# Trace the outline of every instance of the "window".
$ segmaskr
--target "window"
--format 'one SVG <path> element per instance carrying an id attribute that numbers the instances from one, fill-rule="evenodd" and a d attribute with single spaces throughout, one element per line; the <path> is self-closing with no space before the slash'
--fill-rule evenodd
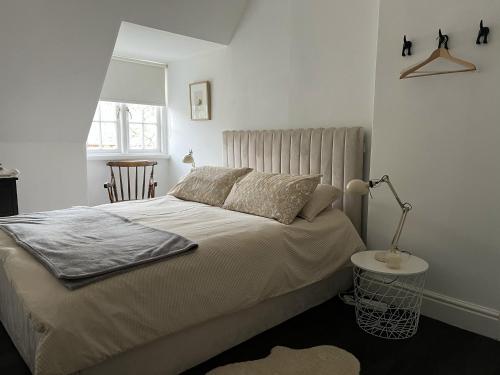
<path id="1" fill-rule="evenodd" d="M 100 101 L 98 105 L 92 122 L 87 141 L 87 149 L 90 154 L 109 154 L 160 153 L 164 152 L 162 139 L 163 129 L 163 107 L 150 105 L 130 104 Z"/>
<path id="2" fill-rule="evenodd" d="M 154 150 L 159 151 L 159 125 L 161 118 L 159 107 L 143 105 L 129 105 L 125 107 L 128 114 L 128 130 L 129 150 Z"/>
<path id="3" fill-rule="evenodd" d="M 87 141 L 87 150 L 97 150 L 108 151 L 119 150 L 118 134 L 119 124 L 119 111 L 120 107 L 115 103 L 105 102 L 99 102 L 92 122 Z"/>

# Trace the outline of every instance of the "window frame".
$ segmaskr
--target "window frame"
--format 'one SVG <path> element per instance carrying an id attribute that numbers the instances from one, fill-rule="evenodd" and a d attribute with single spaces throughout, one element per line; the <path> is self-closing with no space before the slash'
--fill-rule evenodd
<path id="1" fill-rule="evenodd" d="M 116 150 L 106 149 L 90 149 L 86 147 L 87 159 L 94 160 L 103 160 L 111 157 L 119 159 L 136 158 L 140 156 L 160 158 L 168 158 L 167 147 L 167 110 L 166 106 L 151 105 L 156 107 L 156 111 L 158 131 L 158 148 L 154 149 L 131 149 L 129 146 L 129 112 L 128 105 L 139 104 L 137 105 L 150 105 L 140 103 L 123 103 L 106 100 L 100 100 L 99 103 L 104 102 L 112 103 L 118 108 L 117 123 L 117 139 L 118 147 Z M 138 123 L 134 121 L 132 123 Z"/>
<path id="2" fill-rule="evenodd" d="M 121 144 L 122 132 L 122 127 L 121 122 L 120 113 L 117 113 L 116 118 L 117 143 L 117 149 L 114 150 L 110 149 L 102 149 L 104 148 L 96 149 L 91 149 L 87 148 L 87 141 L 86 144 L 86 149 L 87 153 L 100 154 L 104 155 L 115 154 L 123 154 L 123 149 Z M 102 122 L 111 122 L 109 121 L 102 121 L 99 115 L 100 133 L 100 141 L 102 146 Z M 96 110 L 98 109 L 101 102 L 108 102 L 106 101 L 99 101 Z M 94 122 L 94 117 L 91 122 L 91 127 Z M 115 104 L 115 112 L 116 110 L 116 102 L 110 102 Z M 95 111 L 94 114 L 95 117 Z M 88 134 L 87 137 L 88 140 Z M 89 131 L 90 133 L 90 128 Z"/>
<path id="3" fill-rule="evenodd" d="M 120 110 L 123 116 L 122 122 L 123 120 L 124 129 L 122 130 L 126 131 L 126 136 L 122 137 L 123 143 L 123 148 L 126 154 L 141 154 L 162 153 L 162 146 L 163 130 L 161 125 L 162 123 L 162 110 L 160 106 L 156 106 L 156 117 L 158 129 L 158 133 L 157 136 L 158 140 L 158 144 L 156 149 L 134 149 L 130 148 L 129 142 L 130 134 L 130 123 L 142 124 L 143 130 L 144 133 L 144 124 L 152 124 L 148 123 L 134 121 L 130 121 L 130 113 L 128 105 L 135 103 L 123 103 Z M 143 144 L 144 142 L 144 134 L 143 135 Z"/>

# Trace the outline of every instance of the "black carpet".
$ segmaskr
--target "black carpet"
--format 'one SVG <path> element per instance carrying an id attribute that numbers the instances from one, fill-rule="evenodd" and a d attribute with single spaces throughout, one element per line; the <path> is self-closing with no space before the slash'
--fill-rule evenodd
<path id="1" fill-rule="evenodd" d="M 356 325 L 353 308 L 342 303 L 335 298 L 243 343 L 186 372 L 185 375 L 204 374 L 211 369 L 229 363 L 262 358 L 268 355 L 271 348 L 278 345 L 294 348 L 304 348 L 320 345 L 335 345 L 352 353 L 361 361 L 362 375 L 444 375 L 448 374 L 459 375 L 500 375 L 500 342 L 456 328 L 422 316 L 418 333 L 411 339 L 396 341 L 380 339 L 363 332 Z M 0 326 L 0 374 L 18 375 L 30 373 L 4 330 Z"/>

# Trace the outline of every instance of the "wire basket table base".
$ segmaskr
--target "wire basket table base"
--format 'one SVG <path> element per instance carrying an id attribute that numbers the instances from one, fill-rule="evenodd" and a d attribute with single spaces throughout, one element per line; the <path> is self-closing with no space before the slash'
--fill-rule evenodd
<path id="1" fill-rule="evenodd" d="M 413 336 L 416 332 L 418 327 L 423 288 L 425 281 L 425 272 L 411 275 L 388 275 L 370 272 L 354 266 L 353 274 L 354 274 L 355 306 L 357 323 L 361 329 L 375 336 L 390 339 L 405 339 Z"/>

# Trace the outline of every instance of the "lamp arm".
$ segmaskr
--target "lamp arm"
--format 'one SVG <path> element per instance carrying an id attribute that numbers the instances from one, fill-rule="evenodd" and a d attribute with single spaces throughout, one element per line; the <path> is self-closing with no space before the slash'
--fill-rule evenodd
<path id="1" fill-rule="evenodd" d="M 398 224 L 393 238 L 391 244 L 391 250 L 398 250 L 398 244 L 406 219 L 408 212 L 412 209 L 412 205 L 407 202 L 403 202 L 399 197 L 395 189 L 390 180 L 388 175 L 384 175 L 378 180 L 374 180 L 370 181 L 370 187 L 375 187 L 381 183 L 386 183 L 389 187 L 399 205 L 402 210 L 402 214 Z"/>
<path id="2" fill-rule="evenodd" d="M 398 250 L 398 243 L 404 226 L 407 215 L 410 210 L 406 205 L 403 209 L 403 211 L 395 233 L 391 243 L 391 250 Z"/>
<path id="3" fill-rule="evenodd" d="M 390 180 L 388 175 L 384 175 L 378 180 L 371 180 L 370 183 L 370 187 L 375 187 L 381 183 L 386 183 L 389 187 L 394 196 L 398 203 L 402 210 L 405 208 L 405 205 L 409 205 L 408 203 L 404 203 L 399 197 L 395 189 Z M 411 206 L 410 204 L 410 208 L 411 210 Z"/>

